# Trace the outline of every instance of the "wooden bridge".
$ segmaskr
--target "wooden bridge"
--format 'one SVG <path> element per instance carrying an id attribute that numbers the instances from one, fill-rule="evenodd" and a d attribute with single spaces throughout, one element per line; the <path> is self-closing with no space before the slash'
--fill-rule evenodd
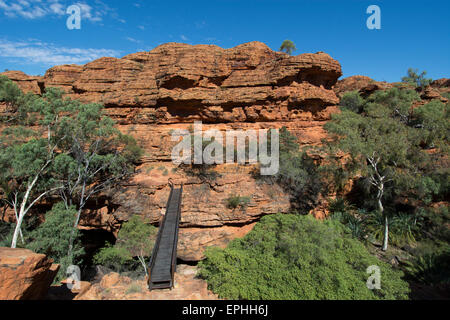
<path id="1" fill-rule="evenodd" d="M 169 182 L 171 189 L 166 208 L 166 212 L 162 222 L 160 225 L 156 241 L 153 250 L 149 265 L 149 275 L 148 284 L 150 290 L 155 289 L 172 288 L 174 284 L 174 274 L 176 271 L 177 248 L 179 224 L 181 213 L 181 208 L 183 185 L 179 189 L 175 189 L 172 182 Z"/>

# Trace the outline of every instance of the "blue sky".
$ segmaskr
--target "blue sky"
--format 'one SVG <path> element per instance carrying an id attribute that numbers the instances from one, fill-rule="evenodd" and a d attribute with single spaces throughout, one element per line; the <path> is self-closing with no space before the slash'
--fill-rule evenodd
<path id="1" fill-rule="evenodd" d="M 120 57 L 133 52 L 150 50 L 163 43 L 170 42 L 180 42 L 192 44 L 214 44 L 228 49 L 239 44 L 257 40 L 265 43 L 274 50 L 278 50 L 282 40 L 287 39 L 293 40 L 298 49 L 294 54 L 309 52 L 325 51 L 341 63 L 345 77 L 358 74 L 366 75 L 380 81 L 399 81 L 409 67 L 428 71 L 428 76 L 434 79 L 450 76 L 450 1 L 379 1 L 349 0 L 343 1 L 307 0 L 198 0 L 183 1 L 135 0 L 90 0 L 71 1 L 61 0 L 0 0 L 0 70 L 21 70 L 29 74 L 43 74 L 50 66 L 68 63 L 82 64 L 102 56 L 113 56 Z M 67 30 L 66 21 L 69 15 L 64 12 L 71 4 L 77 4 L 82 10 L 81 30 Z M 374 4 L 381 8 L 381 30 L 370 30 L 366 27 L 367 7 Z"/>

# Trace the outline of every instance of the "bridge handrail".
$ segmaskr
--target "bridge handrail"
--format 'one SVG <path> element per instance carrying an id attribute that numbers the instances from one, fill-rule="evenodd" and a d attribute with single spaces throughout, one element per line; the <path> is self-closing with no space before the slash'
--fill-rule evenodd
<path id="1" fill-rule="evenodd" d="M 183 188 L 183 184 L 181 184 L 180 191 L 180 198 L 178 204 L 177 216 L 177 220 L 176 221 L 178 222 L 175 227 L 175 237 L 173 245 L 172 255 L 171 268 L 171 272 L 172 280 L 174 276 L 174 272 L 176 272 L 177 249 L 178 237 L 179 227 L 179 223 L 181 216 L 181 208 L 182 198 Z"/>
<path id="2" fill-rule="evenodd" d="M 157 238 L 155 242 L 149 264 L 148 271 L 149 275 L 148 276 L 148 281 L 150 281 L 151 277 L 151 271 L 154 265 L 155 261 L 155 255 L 159 247 L 162 235 L 162 233 L 166 219 L 167 211 L 166 213 L 162 219 L 161 224 L 160 222 Z M 172 197 L 174 188 L 172 183 L 170 186 L 171 188 L 168 200 L 166 206 L 166 212 Z"/>

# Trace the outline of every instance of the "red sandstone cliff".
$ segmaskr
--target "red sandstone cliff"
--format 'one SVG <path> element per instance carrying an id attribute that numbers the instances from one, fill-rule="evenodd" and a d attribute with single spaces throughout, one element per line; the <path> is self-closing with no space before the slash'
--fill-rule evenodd
<path id="1" fill-rule="evenodd" d="M 121 58 L 102 58 L 82 66 L 76 65 L 57 66 L 48 70 L 44 77 L 31 77 L 15 70 L 3 73 L 18 84 L 24 91 L 39 94 L 49 87 L 60 87 L 72 98 L 87 102 L 98 102 L 104 104 L 109 115 L 116 120 L 119 129 L 135 137 L 145 151 L 143 162 L 134 178 L 127 184 L 116 188 L 100 206 L 86 211 L 81 222 L 83 228 L 102 228 L 116 232 L 119 224 L 133 214 L 144 215 L 150 223 L 158 223 L 169 193 L 168 178 L 173 178 L 175 183 L 185 183 L 179 244 L 179 257 L 186 260 L 199 260 L 204 247 L 212 245 L 224 245 L 237 236 L 243 236 L 262 215 L 289 211 L 289 198 L 278 186 L 260 184 L 252 178 L 250 166 L 221 165 L 215 168 L 221 176 L 209 182 L 187 174 L 172 164 L 170 156 L 173 143 L 170 139 L 172 129 L 187 128 L 196 120 L 202 120 L 205 130 L 213 127 L 222 130 L 232 129 L 287 128 L 298 137 L 300 143 L 306 145 L 318 144 L 325 135 L 323 125 L 337 109 L 339 100 L 332 88 L 342 74 L 340 64 L 325 53 L 305 54 L 293 56 L 273 51 L 261 42 L 250 42 L 227 50 L 211 45 L 192 45 L 173 43 L 162 45 L 149 52 L 131 54 Z M 245 210 L 227 208 L 226 199 L 232 194 L 251 197 L 251 202 Z"/>

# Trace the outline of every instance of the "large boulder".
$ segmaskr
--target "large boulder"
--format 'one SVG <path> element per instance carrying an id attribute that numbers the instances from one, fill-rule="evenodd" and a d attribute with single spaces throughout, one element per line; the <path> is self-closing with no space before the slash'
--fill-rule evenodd
<path id="1" fill-rule="evenodd" d="M 43 254 L 38 254 L 26 249 L 15 249 L 0 247 L 0 300 L 35 300 L 44 299 L 51 284 L 59 269 L 59 265 L 53 264 L 53 260 L 48 258 Z"/>
<path id="2" fill-rule="evenodd" d="M 366 96 L 378 90 L 385 90 L 393 87 L 393 84 L 385 82 L 379 82 L 374 80 L 369 77 L 360 75 L 353 76 L 347 77 L 338 81 L 333 88 L 336 95 L 341 98 L 347 92 L 353 91 L 357 91 L 364 96 Z"/>

